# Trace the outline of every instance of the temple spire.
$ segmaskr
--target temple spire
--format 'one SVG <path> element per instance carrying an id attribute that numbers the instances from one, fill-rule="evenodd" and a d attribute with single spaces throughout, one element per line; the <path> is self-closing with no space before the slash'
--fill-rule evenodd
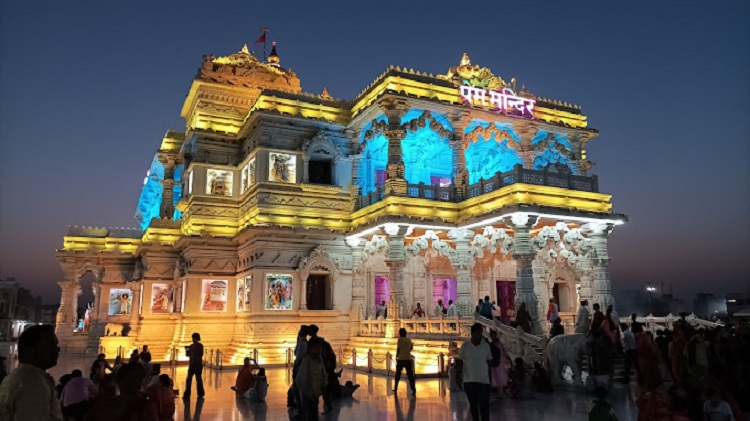
<path id="1" fill-rule="evenodd" d="M 247 44 L 244 44 L 241 50 L 241 53 L 248 54 L 250 54 L 248 48 Z"/>
<path id="2" fill-rule="evenodd" d="M 467 54 L 468 53 L 463 53 L 463 55 L 460 64 L 462 66 L 466 66 L 471 64 L 470 60 Z"/>
<path id="3" fill-rule="evenodd" d="M 276 41 L 272 42 L 272 48 L 271 52 L 268 57 L 268 63 L 273 66 L 280 67 L 280 59 L 277 53 L 276 46 Z"/>

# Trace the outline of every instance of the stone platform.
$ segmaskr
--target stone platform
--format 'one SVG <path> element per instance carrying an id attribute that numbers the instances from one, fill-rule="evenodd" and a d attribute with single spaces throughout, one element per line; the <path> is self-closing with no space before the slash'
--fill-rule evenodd
<path id="1" fill-rule="evenodd" d="M 410 420 L 449 421 L 470 419 L 468 404 L 464 393 L 450 393 L 446 378 L 418 379 L 417 384 L 417 399 L 407 392 L 405 377 L 399 387 L 399 395 L 393 396 L 393 377 L 344 370 L 341 381 L 351 380 L 362 385 L 355 395 L 355 399 L 335 401 L 335 411 L 330 414 L 320 416 L 321 420 L 352 420 L 361 421 Z M 267 370 L 270 387 L 267 404 L 249 404 L 241 399 L 237 399 L 231 389 L 238 370 L 231 368 L 219 370 L 204 369 L 204 382 L 206 397 L 202 403 L 198 402 L 193 391 L 193 396 L 187 404 L 178 398 L 176 421 L 203 420 L 229 421 L 242 420 L 289 420 L 286 404 L 286 393 L 291 380 L 290 369 L 276 368 Z M 492 419 L 510 421 L 585 420 L 591 397 L 581 392 L 559 391 L 549 395 L 538 395 L 535 399 L 523 401 L 507 400 L 495 400 L 491 402 Z M 633 394 L 628 386 L 617 384 L 609 396 L 615 406 L 618 418 L 622 420 L 635 420 L 637 415 Z M 78 368 L 88 373 L 92 359 L 64 355 L 50 373 L 57 379 L 62 374 Z M 188 367 L 182 366 L 175 367 L 167 366 L 165 372 L 174 378 L 176 387 L 183 391 Z"/>

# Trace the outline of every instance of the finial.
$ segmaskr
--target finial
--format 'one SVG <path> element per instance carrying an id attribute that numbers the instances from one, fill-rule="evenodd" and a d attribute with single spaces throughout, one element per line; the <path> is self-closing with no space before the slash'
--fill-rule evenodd
<path id="1" fill-rule="evenodd" d="M 248 54 L 250 54 L 248 48 L 247 44 L 244 44 L 241 50 L 241 53 Z"/>
<path id="2" fill-rule="evenodd" d="M 467 54 L 468 53 L 463 53 L 463 54 L 460 65 L 461 64 L 462 66 L 466 66 L 471 64 L 470 60 Z"/>
<path id="3" fill-rule="evenodd" d="M 279 57 L 276 50 L 276 41 L 272 42 L 272 48 L 271 52 L 268 57 L 268 63 L 273 66 L 279 67 L 280 58 Z"/>
<path id="4" fill-rule="evenodd" d="M 330 99 L 332 98 L 328 91 L 326 87 L 324 87 L 322 92 L 320 96 L 323 98 Z"/>

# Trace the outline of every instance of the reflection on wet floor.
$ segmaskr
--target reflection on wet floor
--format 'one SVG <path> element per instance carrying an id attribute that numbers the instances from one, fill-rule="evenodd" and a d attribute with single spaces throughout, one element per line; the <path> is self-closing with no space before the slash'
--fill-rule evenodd
<path id="1" fill-rule="evenodd" d="M 433 421 L 470 419 L 468 403 L 463 393 L 450 393 L 447 379 L 417 379 L 417 398 L 407 392 L 407 382 L 402 380 L 397 397 L 392 393 L 394 378 L 346 370 L 342 373 L 341 382 L 352 381 L 361 385 L 353 399 L 335 401 L 335 410 L 329 414 L 321 415 L 321 420 L 364 421 L 407 420 L 426 420 Z M 266 403 L 248 403 L 243 399 L 237 399 L 230 387 L 234 385 L 237 369 L 226 368 L 222 370 L 204 369 L 204 386 L 207 394 L 203 401 L 197 399 L 195 389 L 188 403 L 179 398 L 175 420 L 182 421 L 212 420 L 221 421 L 250 420 L 289 420 L 289 415 L 286 406 L 286 392 L 291 381 L 291 369 L 273 368 L 266 370 L 270 389 Z M 507 399 L 491 401 L 492 419 L 513 421 L 518 420 L 585 420 L 591 397 L 582 392 L 557 391 L 549 395 L 537 394 L 536 398 L 524 401 Z M 619 419 L 636 419 L 636 410 L 631 391 L 625 386 L 616 384 L 609 397 L 613 403 Z M 88 373 L 93 357 L 67 357 L 63 356 L 56 367 L 49 371 L 55 378 L 76 368 Z M 183 394 L 188 367 L 165 365 L 161 372 L 171 375 L 175 382 L 175 387 Z"/>

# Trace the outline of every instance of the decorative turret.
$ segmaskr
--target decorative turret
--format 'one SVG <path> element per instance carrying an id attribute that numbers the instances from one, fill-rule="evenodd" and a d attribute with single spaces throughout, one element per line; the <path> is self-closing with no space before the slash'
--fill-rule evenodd
<path id="1" fill-rule="evenodd" d="M 324 86 L 323 91 L 320 95 L 320 97 L 327 99 L 332 99 L 332 98 L 328 91 L 326 87 L 325 88 Z"/>
<path id="2" fill-rule="evenodd" d="M 276 48 L 276 43 L 275 40 L 272 44 L 272 49 L 270 54 L 269 55 L 267 60 L 269 64 L 276 67 L 280 67 L 280 59 L 277 53 Z"/>
<path id="3" fill-rule="evenodd" d="M 467 53 L 463 53 L 462 60 L 461 58 L 460 65 L 463 66 L 469 66 L 471 63 Z"/>

